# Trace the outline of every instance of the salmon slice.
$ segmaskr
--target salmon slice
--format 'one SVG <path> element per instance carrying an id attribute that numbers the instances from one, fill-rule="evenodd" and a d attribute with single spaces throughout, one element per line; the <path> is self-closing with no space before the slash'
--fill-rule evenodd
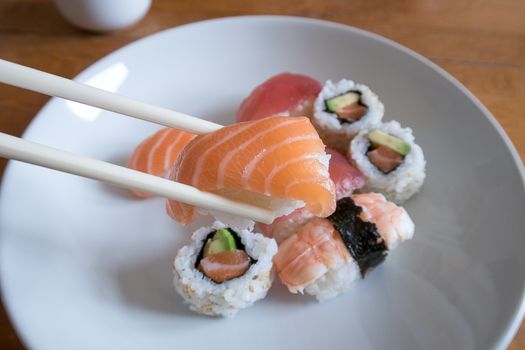
<path id="1" fill-rule="evenodd" d="M 305 116 L 309 117 L 312 115 L 313 103 L 322 89 L 322 84 L 316 80 L 304 75 L 288 73 L 281 73 L 269 79 L 255 88 L 252 92 L 241 104 L 236 117 L 236 121 L 246 121 L 259 119 L 270 116 L 276 115 L 299 116 Z"/>
<path id="2" fill-rule="evenodd" d="M 249 269 L 250 263 L 250 257 L 243 251 L 238 249 L 231 251 L 226 251 L 209 255 L 205 257 L 199 262 L 198 269 L 206 276 L 213 280 L 214 282 L 219 283 L 241 276 Z"/>
<path id="3" fill-rule="evenodd" d="M 198 136 L 191 141 L 178 157 L 169 177 L 172 180 L 190 185 L 205 191 L 218 193 L 235 198 L 234 193 L 250 193 L 290 201 L 303 201 L 308 209 L 316 216 L 326 217 L 335 210 L 335 194 L 334 185 L 329 176 L 325 148 L 317 133 L 307 118 L 270 117 L 253 121 L 234 124 L 223 128 L 215 132 Z M 191 222 L 195 214 L 192 206 L 168 200 L 167 209 L 168 214 L 181 223 L 185 224 Z"/>
<path id="4" fill-rule="evenodd" d="M 177 157 L 182 150 L 196 135 L 176 129 L 170 128 L 165 128 L 160 130 L 142 142 L 135 150 L 129 159 L 128 164 L 129 168 L 157 176 L 165 177 L 175 161 Z M 145 198 L 154 196 L 144 192 L 134 191 L 130 192 L 138 197 Z"/>
<path id="5" fill-rule="evenodd" d="M 380 171 L 386 174 L 392 171 L 396 168 L 401 164 L 403 160 L 403 156 L 396 151 L 386 146 L 381 145 L 373 150 L 368 152 L 367 155 L 371 163 L 375 165 Z"/>
<path id="6" fill-rule="evenodd" d="M 331 178 L 335 185 L 335 192 L 337 200 L 351 195 L 354 190 L 362 188 L 365 183 L 364 175 L 356 168 L 342 155 L 338 152 L 327 147 L 325 152 L 331 156 L 329 163 L 329 173 Z M 302 226 L 315 216 L 305 208 L 298 208 L 289 214 L 278 218 L 271 224 L 266 224 L 258 223 L 257 226 L 260 231 L 267 236 L 273 238 L 279 243 L 295 233 Z"/>

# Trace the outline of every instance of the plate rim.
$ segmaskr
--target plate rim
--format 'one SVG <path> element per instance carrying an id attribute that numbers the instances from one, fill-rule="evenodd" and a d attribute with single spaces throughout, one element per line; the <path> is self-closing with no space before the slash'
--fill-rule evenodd
<path id="1" fill-rule="evenodd" d="M 316 18 L 280 15 L 243 15 L 239 16 L 224 16 L 187 23 L 164 29 L 133 41 L 99 58 L 91 63 L 72 79 L 76 81 L 82 81 L 106 61 L 118 55 L 122 52 L 154 38 L 158 38 L 178 30 L 191 29 L 191 27 L 226 22 L 259 21 L 273 21 L 320 26 L 352 32 L 400 51 L 414 58 L 444 78 L 475 106 L 490 123 L 504 143 L 511 156 L 522 182 L 522 193 L 525 194 L 525 168 L 518 152 L 506 132 L 489 110 L 479 99 L 458 80 L 445 70 L 428 58 L 403 45 L 376 33 L 346 24 Z M 508 347 L 518 330 L 525 315 L 525 280 L 521 288 L 521 301 L 509 319 L 503 331 L 494 341 L 493 346 L 498 349 Z M 1 300 L 9 320 L 23 345 L 28 347 L 30 336 L 18 322 L 4 292 L 4 282 L 3 273 L 0 273 L 0 292 Z M 50 106 L 60 99 L 52 96 L 34 116 L 23 132 L 21 137 L 30 139 L 36 129 L 35 125 Z M 2 190 L 11 176 L 13 160 L 9 160 L 5 168 L 0 186 L 0 211 L 2 207 Z M 3 237 L 0 229 L 0 243 Z M 4 269 L 0 267 L 0 272 Z"/>

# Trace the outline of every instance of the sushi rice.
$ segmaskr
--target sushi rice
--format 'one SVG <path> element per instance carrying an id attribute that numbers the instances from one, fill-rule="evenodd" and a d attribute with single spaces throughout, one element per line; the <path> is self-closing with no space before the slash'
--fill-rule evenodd
<path id="1" fill-rule="evenodd" d="M 273 264 L 272 259 L 277 252 L 277 246 L 276 241 L 245 229 L 231 228 L 239 237 L 244 246 L 246 252 L 254 261 L 244 275 L 221 283 L 216 283 L 206 276 L 195 267 L 196 260 L 203 247 L 209 233 L 222 228 L 229 228 L 223 223 L 217 221 L 210 227 L 203 227 L 194 232 L 192 236 L 192 242 L 179 250 L 174 261 L 174 284 L 177 291 L 193 311 L 210 316 L 234 317 L 239 310 L 249 307 L 256 301 L 264 298 L 272 284 L 274 277 L 272 271 Z"/>
<path id="2" fill-rule="evenodd" d="M 412 196 L 419 190 L 423 183 L 425 178 L 425 168 L 426 164 L 423 152 L 420 146 L 416 144 L 411 128 L 402 128 L 400 124 L 396 121 L 391 121 L 380 125 L 371 126 L 360 131 L 358 135 L 352 140 L 348 153 L 351 160 L 365 176 L 367 180 L 365 186 L 360 192 L 378 192 L 384 194 L 388 200 L 398 203 L 402 203 Z M 410 151 L 404 158 L 403 162 L 394 170 L 387 174 L 383 173 L 372 164 L 369 160 L 367 154 L 370 144 L 368 137 L 369 131 L 377 129 L 401 139 L 410 145 Z"/>
<path id="3" fill-rule="evenodd" d="M 334 84 L 331 80 L 327 81 L 317 98 L 314 105 L 313 123 L 324 142 L 330 147 L 342 152 L 346 152 L 346 146 L 351 139 L 363 128 L 380 123 L 384 114 L 384 106 L 377 96 L 368 86 L 347 79 L 343 79 Z M 336 114 L 326 110 L 326 106 L 325 101 L 329 99 L 346 93 L 351 91 L 355 91 L 361 94 L 360 101 L 368 107 L 368 112 L 357 121 L 350 123 L 341 123 Z"/>
<path id="4" fill-rule="evenodd" d="M 308 294 L 316 297 L 319 302 L 323 302 L 345 293 L 351 289 L 355 281 L 361 279 L 360 271 L 357 263 L 351 258 L 338 269 L 332 269 L 312 283 L 305 287 L 304 291 Z"/>

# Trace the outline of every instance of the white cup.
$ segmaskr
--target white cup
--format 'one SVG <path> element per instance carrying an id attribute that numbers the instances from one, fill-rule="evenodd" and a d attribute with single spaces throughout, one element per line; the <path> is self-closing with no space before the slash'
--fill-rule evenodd
<path id="1" fill-rule="evenodd" d="M 54 0 L 55 5 L 59 11 L 69 22 L 83 29 L 100 32 L 111 31 L 125 28 L 135 23 L 143 17 L 148 11 L 151 4 L 151 0 Z"/>

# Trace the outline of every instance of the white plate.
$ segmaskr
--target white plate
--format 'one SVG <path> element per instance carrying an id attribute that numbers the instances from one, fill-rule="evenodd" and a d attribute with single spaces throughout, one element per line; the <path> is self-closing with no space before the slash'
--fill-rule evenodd
<path id="1" fill-rule="evenodd" d="M 365 83 L 378 93 L 386 107 L 386 119 L 396 119 L 412 128 L 429 161 L 424 189 L 405 206 L 416 222 L 416 238 L 393 252 L 386 262 L 349 293 L 322 305 L 308 297 L 291 295 L 275 285 L 268 298 L 230 320 L 201 317 L 188 311 L 172 287 L 171 262 L 176 251 L 200 223 L 183 228 L 165 216 L 163 200 L 134 201 L 123 191 L 90 180 L 14 162 L 6 172 L 0 200 L 1 246 L 1 279 L 6 306 L 25 343 L 32 349 L 230 349 L 347 349 L 385 348 L 466 349 L 502 348 L 508 344 L 522 317 L 525 279 L 525 236 L 522 229 L 525 204 L 523 175 L 520 160 L 508 139 L 484 107 L 456 81 L 427 60 L 390 41 L 354 28 L 314 20 L 280 17 L 243 17 L 207 21 L 168 30 L 136 42 L 98 61 L 78 77 L 78 81 L 87 82 L 133 97 L 223 123 L 231 123 L 240 100 L 256 85 L 277 72 L 290 71 L 308 74 L 320 80 L 350 77 Z M 54 98 L 39 114 L 26 133 L 26 138 L 72 152 L 122 164 L 136 145 L 159 126 L 106 112 L 99 113 Z"/>

